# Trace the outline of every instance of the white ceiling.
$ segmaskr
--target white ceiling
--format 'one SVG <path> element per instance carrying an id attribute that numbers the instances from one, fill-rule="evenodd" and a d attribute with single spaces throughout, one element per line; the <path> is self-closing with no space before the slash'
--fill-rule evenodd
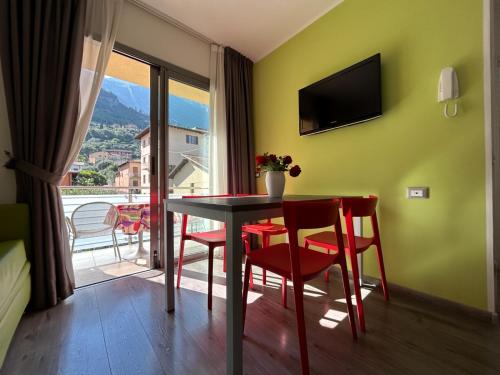
<path id="1" fill-rule="evenodd" d="M 220 44 L 234 48 L 254 61 L 258 61 L 334 7 L 344 0 L 140 0 L 143 4 L 168 17 L 177 21 L 211 40 Z"/>

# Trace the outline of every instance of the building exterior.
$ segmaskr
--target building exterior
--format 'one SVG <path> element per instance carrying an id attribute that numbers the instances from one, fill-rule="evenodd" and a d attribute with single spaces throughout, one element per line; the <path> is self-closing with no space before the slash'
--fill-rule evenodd
<path id="1" fill-rule="evenodd" d="M 188 129 L 169 125 L 169 173 L 175 170 L 181 163 L 187 159 L 192 159 L 189 164 L 193 165 L 193 173 L 196 168 L 202 168 L 191 163 L 196 163 L 208 166 L 208 132 L 200 129 Z M 141 154 L 141 186 L 144 188 L 150 188 L 150 173 L 151 137 L 149 127 L 137 135 L 136 139 L 140 140 Z M 208 167 L 204 173 L 208 175 Z M 198 179 L 198 184 L 201 183 L 202 179 Z M 206 183 L 208 187 L 208 176 Z"/>
<path id="2" fill-rule="evenodd" d="M 185 154 L 181 154 L 183 158 L 181 162 L 173 169 L 169 173 L 169 193 L 179 195 L 192 194 L 204 194 L 208 193 L 209 180 L 208 169 L 208 159 L 203 157 L 199 157 Z"/>
<path id="3" fill-rule="evenodd" d="M 140 160 L 133 160 L 122 163 L 118 166 L 118 170 L 115 179 L 114 186 L 119 187 L 134 187 L 141 188 L 141 182 L 140 178 L 141 174 L 141 164 Z"/>
<path id="4" fill-rule="evenodd" d="M 109 160 L 113 161 L 118 164 L 121 164 L 132 159 L 132 151 L 126 150 L 104 150 L 89 154 L 89 163 L 94 165 L 104 160 Z"/>
<path id="5" fill-rule="evenodd" d="M 81 162 L 74 162 L 71 166 L 69 171 L 67 173 L 63 178 L 62 183 L 61 181 L 60 186 L 72 186 L 72 182 L 74 177 L 81 171 L 85 163 Z"/>

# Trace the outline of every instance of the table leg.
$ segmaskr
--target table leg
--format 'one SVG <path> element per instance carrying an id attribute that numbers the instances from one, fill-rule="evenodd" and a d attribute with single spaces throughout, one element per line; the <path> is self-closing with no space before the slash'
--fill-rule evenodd
<path id="1" fill-rule="evenodd" d="M 166 211 L 165 218 L 165 229 L 166 239 L 165 254 L 164 258 L 165 260 L 165 286 L 166 296 L 165 294 L 166 311 L 170 312 L 174 311 L 175 307 L 174 284 L 174 229 L 173 212 L 169 211 Z"/>
<path id="2" fill-rule="evenodd" d="M 227 314 L 226 364 L 227 368 L 227 374 L 239 375 L 243 373 L 242 354 L 243 347 L 242 320 L 242 256 L 243 248 L 241 234 L 241 227 L 242 223 L 237 213 L 229 213 L 226 217 L 227 266 L 226 282 L 227 286 L 226 308 Z"/>

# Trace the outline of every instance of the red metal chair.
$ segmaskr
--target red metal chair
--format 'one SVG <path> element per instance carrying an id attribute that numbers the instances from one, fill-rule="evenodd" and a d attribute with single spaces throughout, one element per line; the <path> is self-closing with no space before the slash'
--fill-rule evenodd
<path id="1" fill-rule="evenodd" d="M 208 273 L 208 309 L 212 310 L 212 295 L 213 273 L 213 267 L 214 249 L 218 247 L 224 247 L 225 251 L 226 241 L 226 229 L 222 229 L 203 232 L 195 232 L 187 233 L 188 214 L 182 215 L 180 250 L 178 262 L 177 283 L 177 288 L 180 288 L 181 277 L 184 257 L 184 251 L 185 241 L 189 240 L 197 242 L 208 247 L 208 258 L 209 262 Z M 247 255 L 250 250 L 250 246 L 248 240 L 248 235 L 244 233 L 242 235 Z M 210 196 L 183 196 L 183 198 L 196 198 L 219 197 L 228 197 L 232 195 L 212 195 Z"/>
<path id="2" fill-rule="evenodd" d="M 359 279 L 359 269 L 356 255 L 365 251 L 373 245 L 376 247 L 379 267 L 385 300 L 389 300 L 389 295 L 385 272 L 378 222 L 376 213 L 376 209 L 378 198 L 374 196 L 367 197 L 343 198 L 342 203 L 343 214 L 346 220 L 347 234 L 343 234 L 343 242 L 345 245 L 345 252 L 349 255 L 351 262 L 352 274 L 357 304 L 356 304 L 361 331 L 365 332 L 365 324 L 363 304 Z M 327 249 L 329 254 L 331 250 L 335 251 L 339 248 L 337 237 L 330 232 L 321 232 L 305 237 L 305 247 L 307 248 L 311 245 Z M 354 217 L 370 217 L 373 231 L 373 237 L 367 237 L 355 236 L 353 220 Z M 328 281 L 327 272 L 324 277 Z"/>
<path id="3" fill-rule="evenodd" d="M 348 274 L 343 246 L 342 230 L 339 212 L 339 200 L 327 200 L 301 201 L 283 201 L 283 208 L 285 225 L 288 229 L 289 235 L 289 244 L 281 243 L 250 252 L 246 257 L 243 296 L 243 325 L 245 321 L 250 271 L 252 264 L 291 280 L 293 285 L 300 350 L 302 374 L 308 374 L 309 370 L 303 299 L 303 290 L 304 282 L 313 279 L 335 264 L 341 265 L 342 275 L 347 307 L 353 338 L 357 339 L 357 335 L 349 285 Z M 308 250 L 298 245 L 298 230 L 305 229 L 323 228 L 329 226 L 334 226 L 336 232 L 330 232 L 337 236 L 338 250 L 335 254 L 327 254 Z"/>

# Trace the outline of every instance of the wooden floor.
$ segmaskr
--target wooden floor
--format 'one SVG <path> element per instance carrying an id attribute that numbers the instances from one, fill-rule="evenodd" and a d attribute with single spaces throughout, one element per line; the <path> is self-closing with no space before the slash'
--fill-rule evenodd
<path id="1" fill-rule="evenodd" d="M 206 261 L 198 261 L 186 267 L 183 288 L 176 290 L 177 308 L 175 314 L 164 314 L 163 276 L 156 270 L 80 289 L 70 298 L 54 308 L 23 317 L 0 375 L 58 374 L 223 374 L 225 370 L 225 291 L 220 262 L 216 262 L 214 310 L 210 313 L 206 308 Z M 395 297 L 386 305 L 379 290 L 365 290 L 365 309 L 367 317 L 367 333 L 354 343 L 351 339 L 340 282 L 332 279 L 329 284 L 319 279 L 307 285 L 305 299 L 311 372 L 317 374 L 500 374 L 500 327 L 454 314 L 433 311 L 421 302 Z M 298 345 L 292 296 L 289 291 L 290 308 L 284 310 L 280 304 L 279 279 L 273 279 L 264 290 L 259 284 L 254 292 L 249 294 L 248 318 L 244 343 L 244 368 L 246 374 L 295 374 L 299 372 Z"/>

